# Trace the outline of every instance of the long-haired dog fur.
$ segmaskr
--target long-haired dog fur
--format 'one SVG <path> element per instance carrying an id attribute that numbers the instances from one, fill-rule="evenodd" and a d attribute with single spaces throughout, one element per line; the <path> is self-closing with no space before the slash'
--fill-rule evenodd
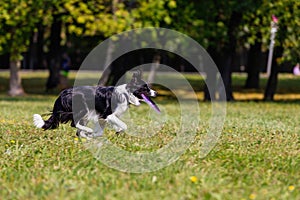
<path id="1" fill-rule="evenodd" d="M 130 103 L 137 106 L 140 105 L 140 100 L 142 100 L 142 95 L 146 95 L 148 97 L 156 97 L 156 92 L 150 88 L 146 82 L 141 79 L 141 72 L 139 71 L 134 73 L 131 81 L 127 84 L 116 86 L 110 86 L 106 87 L 98 86 L 79 86 L 63 90 L 55 101 L 51 116 L 45 122 L 39 114 L 34 114 L 33 118 L 34 124 L 37 128 L 41 128 L 45 130 L 57 128 L 60 123 L 64 123 L 71 122 L 71 126 L 77 128 L 77 135 L 81 137 L 97 137 L 102 135 L 106 122 L 114 128 L 117 133 L 127 129 L 127 125 L 118 118 L 128 109 Z M 93 128 L 88 127 L 86 126 L 91 122 Z"/>

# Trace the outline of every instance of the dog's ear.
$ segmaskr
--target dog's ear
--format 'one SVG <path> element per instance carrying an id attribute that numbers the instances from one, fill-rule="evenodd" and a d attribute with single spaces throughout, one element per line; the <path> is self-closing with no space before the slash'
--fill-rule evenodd
<path id="1" fill-rule="evenodd" d="M 142 76 L 141 70 L 138 70 L 134 72 L 132 78 L 130 82 L 131 83 L 133 84 L 139 82 L 137 81 L 141 80 L 141 76 Z"/>
<path id="2" fill-rule="evenodd" d="M 142 71 L 140 70 L 138 70 L 134 72 L 133 75 L 132 79 L 141 80 L 142 76 Z"/>
<path id="3" fill-rule="evenodd" d="M 141 79 L 142 76 L 141 71 L 142 70 L 138 70 L 134 72 L 131 80 L 127 85 L 127 87 L 129 90 L 133 90 L 136 89 L 136 85 L 138 84 Z"/>

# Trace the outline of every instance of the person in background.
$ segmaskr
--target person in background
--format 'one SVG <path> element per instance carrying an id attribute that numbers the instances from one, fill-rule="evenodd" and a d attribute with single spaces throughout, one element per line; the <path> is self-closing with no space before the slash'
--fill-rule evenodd
<path id="1" fill-rule="evenodd" d="M 61 65 L 60 76 L 60 88 L 61 90 L 65 89 L 69 87 L 68 80 L 69 71 L 71 66 L 71 60 L 67 53 L 65 51 L 62 55 Z"/>

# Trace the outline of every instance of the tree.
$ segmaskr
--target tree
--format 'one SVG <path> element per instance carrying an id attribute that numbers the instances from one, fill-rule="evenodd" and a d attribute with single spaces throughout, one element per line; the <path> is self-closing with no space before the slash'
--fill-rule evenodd
<path id="1" fill-rule="evenodd" d="M 254 43 L 256 44 L 251 45 L 249 50 L 248 57 L 247 67 L 246 69 L 247 73 L 247 77 L 245 85 L 245 88 L 252 89 L 258 89 L 259 87 L 259 76 L 262 66 L 263 63 L 264 65 L 264 62 L 262 62 L 262 58 L 261 47 L 262 46 L 261 42 L 258 41 Z"/>
<path id="2" fill-rule="evenodd" d="M 168 11 L 171 9 L 176 8 L 176 1 L 172 0 L 166 0 L 158 1 L 154 0 L 146 1 L 138 0 L 133 3 L 127 5 L 117 1 L 113 1 L 113 5 L 112 6 L 113 10 L 112 15 L 113 21 L 110 23 L 114 24 L 117 22 L 119 25 L 119 21 L 124 24 L 123 30 L 118 28 L 120 26 L 110 29 L 116 32 L 123 31 L 133 28 L 152 27 L 158 27 L 162 26 L 166 24 L 170 24 L 172 20 Z M 118 79 L 129 69 L 125 67 L 116 65 L 116 62 L 113 62 L 104 72 L 99 82 L 100 85 L 115 84 Z M 160 55 L 155 53 L 152 60 L 158 63 L 160 62 Z M 154 67 L 153 67 L 150 74 L 154 76 L 150 77 L 153 82 L 155 72 L 157 68 L 158 64 Z M 131 20 L 122 20 L 124 16 L 131 18 Z M 110 83 L 109 80 L 114 80 Z M 132 54 L 128 55 L 132 57 Z M 108 48 L 109 50 L 112 48 Z"/>
<path id="3" fill-rule="evenodd" d="M 52 89 L 57 87 L 60 82 L 60 78 L 61 58 L 61 54 L 62 54 L 60 45 L 61 41 L 62 20 L 60 15 L 58 14 L 54 14 L 53 16 L 53 20 L 51 26 L 49 51 L 48 53 L 47 60 L 49 71 L 49 76 L 46 85 L 46 90 L 48 91 Z"/>
<path id="4" fill-rule="evenodd" d="M 10 1 L 6 0 L 0 1 L 0 9 L 2 14 L 0 16 L 0 53 L 9 53 L 10 74 L 9 95 L 14 96 L 24 95 L 24 91 L 21 83 L 21 79 L 19 74 L 20 66 L 22 58 L 22 53 L 27 50 L 32 33 L 35 31 L 35 27 L 43 13 L 43 1 L 35 1 L 35 2 L 28 0 L 18 1 L 14 0 Z"/>
<path id="5" fill-rule="evenodd" d="M 133 18 L 128 15 L 128 11 L 124 8 L 124 4 L 119 2 L 118 0 L 93 0 L 85 2 L 77 0 L 65 0 L 56 2 L 52 7 L 52 15 L 54 16 L 52 21 L 50 41 L 50 48 L 48 59 L 50 75 L 47 82 L 47 88 L 52 88 L 56 87 L 59 81 L 60 59 L 61 50 L 60 46 L 62 39 L 60 36 L 62 31 L 66 35 L 72 36 L 73 35 L 81 37 L 93 37 L 101 34 L 103 37 L 107 37 L 111 35 L 125 30 L 130 28 L 129 22 Z M 107 60 L 109 60 L 111 47 L 108 49 Z"/>
<path id="6" fill-rule="evenodd" d="M 276 38 L 274 64 L 272 72 L 266 88 L 265 95 L 265 100 L 272 100 L 276 89 L 277 81 L 278 68 L 280 64 L 285 61 L 290 61 L 294 63 L 299 62 L 300 52 L 300 46 L 299 39 L 300 31 L 299 26 L 300 6 L 300 2 L 296 0 L 252 1 L 245 1 L 241 2 L 232 0 L 227 2 L 213 1 L 194 3 L 199 14 L 197 18 L 204 21 L 196 21 L 204 36 L 198 40 L 208 47 L 209 52 L 219 67 L 226 89 L 227 97 L 231 94 L 230 73 L 230 60 L 234 54 L 235 49 L 233 45 L 241 45 L 250 50 L 249 61 L 247 68 L 248 74 L 247 87 L 258 87 L 259 68 L 264 61 L 257 60 L 260 54 L 268 49 L 270 33 L 270 23 L 272 14 L 275 14 L 279 19 L 279 30 Z M 212 81 L 216 79 L 213 74 L 208 74 L 208 78 Z M 206 89 L 205 98 L 210 98 Z M 216 12 L 211 12 L 212 9 Z"/>
<path id="7" fill-rule="evenodd" d="M 297 0 L 278 0 L 270 1 L 264 0 L 258 4 L 253 12 L 248 12 L 243 15 L 243 20 L 244 22 L 241 28 L 242 32 L 242 36 L 245 40 L 245 45 L 249 46 L 257 43 L 261 43 L 261 51 L 267 51 L 269 45 L 271 16 L 274 15 L 279 19 L 278 26 L 280 26 L 275 39 L 275 51 L 271 73 L 271 75 L 269 78 L 264 97 L 265 100 L 273 100 L 278 80 L 277 74 L 278 74 L 280 64 L 287 61 L 294 63 L 299 62 L 300 52 L 300 46 L 299 39 L 300 31 L 299 27 L 300 17 L 300 2 Z"/>
<path id="8" fill-rule="evenodd" d="M 238 27 L 240 26 L 242 13 L 246 6 L 242 3 L 235 1 L 224 2 L 220 1 L 214 1 L 212 2 L 207 2 L 207 6 L 204 6 L 206 10 L 203 10 L 204 14 L 200 17 L 203 19 L 203 26 L 202 28 L 206 30 L 204 33 L 204 37 L 207 42 L 208 49 L 210 54 L 218 67 L 220 72 L 221 78 L 219 81 L 223 81 L 225 88 L 225 94 L 222 93 L 223 90 L 211 89 L 214 91 L 219 93 L 219 100 L 231 101 L 234 100 L 232 89 L 232 83 L 231 78 L 233 59 L 235 55 L 237 43 L 237 37 Z M 211 98 L 206 85 L 204 97 L 204 100 L 213 100 L 216 98 L 216 94 L 211 94 L 213 95 Z M 216 80 L 217 74 L 209 73 L 207 76 L 207 82 L 212 82 Z M 212 9 L 216 12 L 209 13 Z M 209 86 L 217 85 L 213 84 Z"/>

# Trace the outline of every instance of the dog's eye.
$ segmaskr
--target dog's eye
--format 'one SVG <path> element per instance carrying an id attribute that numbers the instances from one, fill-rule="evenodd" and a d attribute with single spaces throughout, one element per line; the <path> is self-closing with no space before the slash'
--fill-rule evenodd
<path id="1" fill-rule="evenodd" d="M 148 88 L 148 85 L 146 84 L 143 85 L 144 88 Z"/>

